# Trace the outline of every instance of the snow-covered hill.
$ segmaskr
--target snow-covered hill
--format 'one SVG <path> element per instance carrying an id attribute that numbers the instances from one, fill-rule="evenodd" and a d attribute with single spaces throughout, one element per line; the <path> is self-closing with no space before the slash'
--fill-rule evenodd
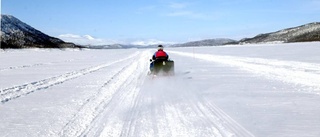
<path id="1" fill-rule="evenodd" d="M 149 60 L 155 50 L 142 49 L 83 50 L 29 49 L 0 51 L 0 112 L 0 136 L 101 136 L 124 137 L 156 136 L 227 137 L 305 137 L 320 137 L 320 51 L 319 42 L 313 43 L 296 43 L 279 45 L 275 44 L 256 45 L 184 48 L 166 48 L 170 56 L 175 62 L 175 76 L 169 77 L 157 77 L 153 78 L 147 75 Z"/>
<path id="2" fill-rule="evenodd" d="M 72 48 L 77 46 L 71 43 L 67 43 L 57 38 L 52 37 L 47 35 L 23 22 L 13 16 L 9 15 L 1 15 L 1 48 L 28 48 L 32 47 L 45 48 Z"/>
<path id="3" fill-rule="evenodd" d="M 196 41 L 189 42 L 181 44 L 175 44 L 171 46 L 176 47 L 191 47 L 206 46 L 220 46 L 224 45 L 228 43 L 235 43 L 236 41 L 231 39 L 223 38 L 217 38 L 215 39 L 208 39 Z"/>
<path id="4" fill-rule="evenodd" d="M 285 29 L 275 32 L 263 34 L 258 35 L 252 38 L 246 38 L 239 41 L 240 44 L 253 43 L 272 43 L 279 42 L 277 43 L 299 42 L 318 41 L 320 41 L 320 22 L 313 22 L 315 23 L 311 23 L 296 27 Z"/>

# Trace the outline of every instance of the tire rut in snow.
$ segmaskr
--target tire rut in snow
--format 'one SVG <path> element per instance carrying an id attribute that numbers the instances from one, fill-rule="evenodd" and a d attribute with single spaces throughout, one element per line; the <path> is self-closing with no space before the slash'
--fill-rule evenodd
<path id="1" fill-rule="evenodd" d="M 112 118 L 105 117 L 105 113 L 109 116 L 118 116 L 111 114 L 121 111 L 125 111 L 121 109 L 128 109 L 124 105 L 130 108 L 134 103 L 137 93 L 139 90 L 140 85 L 143 81 L 143 77 L 146 75 L 145 70 L 146 66 L 141 68 L 147 59 L 143 58 L 145 55 L 140 53 L 140 56 L 136 57 L 129 61 L 127 65 L 123 67 L 111 78 L 101 87 L 97 93 L 90 98 L 88 100 L 74 116 L 64 127 L 60 133 L 60 136 L 96 136 L 108 130 L 107 124 L 101 123 L 107 120 L 111 120 L 108 122 L 114 122 Z M 113 130 L 114 133 L 121 134 L 120 131 Z M 117 126 L 124 126 L 124 123 L 118 123 Z M 112 129 L 116 127 L 108 127 Z M 119 108 L 115 107 L 118 106 Z"/>
<path id="2" fill-rule="evenodd" d="M 221 126 L 220 130 L 222 130 L 225 128 L 231 131 L 232 134 L 230 135 L 225 135 L 228 136 L 247 137 L 254 137 L 254 135 L 243 127 L 243 126 L 238 123 L 234 120 L 222 110 L 217 106 L 209 102 L 211 101 L 204 99 L 202 99 L 202 101 L 197 104 L 198 109 L 200 109 L 202 113 L 206 114 L 204 113 L 210 114 L 215 116 L 219 119 L 215 119 L 221 122 Z M 207 117 L 211 119 L 212 116 Z M 220 127 L 219 125 L 218 127 Z"/>
<path id="3" fill-rule="evenodd" d="M 227 137 L 233 136 L 246 137 L 252 137 L 253 135 L 236 122 L 219 108 L 216 106 L 211 104 L 197 93 L 198 88 L 186 86 L 184 85 L 188 85 L 187 80 L 184 80 L 184 82 L 174 82 L 174 85 L 179 85 L 185 88 L 175 88 L 168 92 L 178 92 L 168 96 L 167 98 L 172 98 L 163 103 L 162 110 L 165 117 L 163 120 L 169 128 L 171 133 L 167 133 L 163 132 L 162 134 L 173 136 L 204 136 Z M 164 131 L 166 127 L 163 125 L 158 127 L 165 128 L 160 130 Z"/>
<path id="4" fill-rule="evenodd" d="M 104 136 L 205 136 L 228 137 L 232 136 L 247 137 L 254 136 L 217 107 L 207 102 L 204 98 L 198 97 L 197 90 L 193 86 L 186 86 L 190 84 L 183 77 L 176 76 L 174 77 L 161 77 L 148 81 L 146 81 L 140 91 L 134 97 L 136 98 L 132 105 L 130 106 L 119 103 L 111 104 L 114 108 L 109 110 L 106 112 L 107 118 L 102 120 L 106 126 L 104 130 L 100 135 Z M 126 106 L 131 109 L 124 112 L 119 110 L 125 109 L 121 106 Z M 125 100 L 116 98 L 121 101 L 120 102 Z"/>
<path id="5" fill-rule="evenodd" d="M 119 62 L 125 61 L 138 55 L 139 54 L 137 51 L 136 53 L 124 59 L 118 60 L 110 63 L 104 64 L 97 66 L 84 69 L 77 71 L 75 71 L 58 76 L 53 77 L 46 79 L 25 84 L 8 88 L 2 89 L 0 91 L 0 102 L 5 103 L 9 101 L 20 97 L 34 92 L 42 89 L 46 89 L 48 88 L 56 85 L 61 84 L 67 81 L 87 74 L 92 73 L 101 69 L 109 66 Z"/>

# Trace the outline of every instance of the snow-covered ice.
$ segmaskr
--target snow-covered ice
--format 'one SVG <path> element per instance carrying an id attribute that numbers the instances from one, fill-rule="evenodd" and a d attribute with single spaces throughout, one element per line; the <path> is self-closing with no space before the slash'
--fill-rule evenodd
<path id="1" fill-rule="evenodd" d="M 263 137 L 316 137 L 320 136 L 320 42 L 310 43 L 270 44 L 211 47 L 167 48 L 170 58 L 175 61 L 175 76 L 153 78 L 147 75 L 149 64 L 149 59 L 156 49 L 73 50 L 39 49 L 8 50 L 0 51 L 0 112 L 0 136 L 131 136 L 151 136 L 248 137 L 252 136 Z"/>

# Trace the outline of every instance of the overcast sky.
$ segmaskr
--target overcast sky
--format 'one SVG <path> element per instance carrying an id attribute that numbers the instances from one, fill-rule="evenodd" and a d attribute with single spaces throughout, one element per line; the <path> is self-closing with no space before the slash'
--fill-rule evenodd
<path id="1" fill-rule="evenodd" d="M 298 26 L 308 23 L 320 21 L 320 0 L 182 0 L 80 0 L 1 0 L 1 13 L 12 15 L 35 28 L 49 35 L 80 44 L 106 44 L 119 43 L 126 44 L 130 43 L 143 44 L 166 42 L 178 43 L 197 40 L 213 38 L 229 38 L 238 40 L 245 37 L 252 37 L 258 34 L 271 32 L 286 28 Z"/>

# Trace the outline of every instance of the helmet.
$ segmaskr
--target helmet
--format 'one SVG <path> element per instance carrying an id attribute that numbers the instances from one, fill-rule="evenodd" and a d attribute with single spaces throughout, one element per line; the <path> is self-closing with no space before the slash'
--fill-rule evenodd
<path id="1" fill-rule="evenodd" d="M 163 46 L 162 45 L 158 45 L 158 50 L 163 50 Z"/>

